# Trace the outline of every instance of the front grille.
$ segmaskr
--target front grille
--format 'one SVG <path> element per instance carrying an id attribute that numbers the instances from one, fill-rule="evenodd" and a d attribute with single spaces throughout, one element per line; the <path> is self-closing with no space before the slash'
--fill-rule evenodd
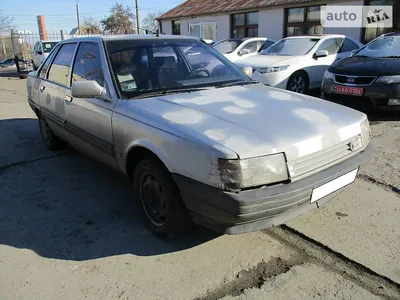
<path id="1" fill-rule="evenodd" d="M 339 75 L 335 75 L 335 82 L 340 84 L 349 85 L 368 85 L 372 84 L 376 77 L 366 76 L 351 76 Z"/>
<path id="2" fill-rule="evenodd" d="M 329 167 L 338 161 L 353 153 L 353 149 L 358 149 L 362 147 L 362 143 L 361 136 L 359 135 L 348 140 L 338 144 L 332 147 L 301 157 L 296 160 L 288 162 L 288 167 L 290 176 L 293 180 L 307 175 L 324 169 Z"/>

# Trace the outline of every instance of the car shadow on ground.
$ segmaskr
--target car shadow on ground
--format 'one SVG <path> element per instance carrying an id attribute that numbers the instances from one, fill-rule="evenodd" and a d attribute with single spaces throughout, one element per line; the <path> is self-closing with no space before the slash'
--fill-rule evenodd
<path id="1" fill-rule="evenodd" d="M 40 136 L 36 119 L 13 119 L 11 120 L 0 120 L 0 129 L 8 128 L 18 138 L 10 141 L 12 145 L 0 150 L 0 156 L 14 156 L 12 149 L 23 146 L 28 154 L 23 156 L 23 160 L 15 161 L 11 164 L 0 166 L 0 244 L 23 249 L 29 249 L 44 257 L 56 259 L 81 261 L 123 254 L 132 254 L 140 256 L 160 255 L 192 248 L 219 237 L 220 235 L 194 225 L 188 235 L 179 239 L 165 241 L 151 234 L 143 224 L 139 207 L 132 197 L 131 182 L 127 177 L 75 151 L 70 151 L 54 153 L 46 151 L 39 157 L 29 157 L 30 148 L 36 146 L 29 143 L 19 144 L 18 140 L 25 140 L 28 131 L 30 139 L 37 140 Z M 32 133 L 32 129 L 38 133 L 35 137 Z M 0 140 L 8 136 L 1 135 Z M 8 141 L 2 141 L 3 145 Z"/>

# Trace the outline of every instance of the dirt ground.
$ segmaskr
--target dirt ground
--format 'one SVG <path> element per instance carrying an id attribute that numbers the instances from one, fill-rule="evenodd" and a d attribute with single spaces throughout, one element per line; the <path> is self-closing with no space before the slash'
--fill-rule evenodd
<path id="1" fill-rule="evenodd" d="M 26 102 L 26 80 L 0 75 L 0 299 L 196 299 L 200 300 L 225 299 L 400 299 L 400 153 L 400 122 L 398 118 L 384 116 L 370 115 L 373 138 L 377 145 L 377 151 L 356 182 L 337 197 L 321 208 L 292 221 L 287 225 L 265 231 L 235 236 L 220 235 L 195 226 L 189 235 L 179 240 L 163 241 L 150 234 L 142 224 L 131 194 L 131 182 L 122 175 L 70 149 L 63 152 L 49 152 L 42 143 L 36 118 Z"/>

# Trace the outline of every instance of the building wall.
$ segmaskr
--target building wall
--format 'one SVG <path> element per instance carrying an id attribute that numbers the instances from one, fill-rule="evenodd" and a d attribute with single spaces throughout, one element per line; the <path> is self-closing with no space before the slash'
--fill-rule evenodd
<path id="1" fill-rule="evenodd" d="M 325 28 L 325 33 L 328 34 L 342 34 L 353 38 L 357 40 L 362 40 L 362 28 Z M 355 6 L 360 5 L 364 5 L 364 0 L 355 0 L 357 1 L 352 1 L 344 2 L 337 5 L 353 5 Z"/>
<path id="2" fill-rule="evenodd" d="M 181 19 L 181 35 L 189 35 L 189 24 L 191 23 L 214 22 L 216 23 L 216 40 L 220 40 L 230 38 L 230 16 L 231 15 L 228 14 L 224 15 L 201 16 L 188 19 Z"/>
<path id="3" fill-rule="evenodd" d="M 162 29 L 161 33 L 168 34 L 172 34 L 172 25 L 171 20 L 161 20 L 161 25 Z"/>
<path id="4" fill-rule="evenodd" d="M 275 9 L 259 10 L 259 37 L 267 37 L 274 40 L 278 40 L 284 37 L 285 17 L 285 8 L 277 8 Z M 226 39 L 231 37 L 230 18 L 230 14 L 226 14 L 222 15 L 214 15 L 180 19 L 181 23 L 181 35 L 189 35 L 189 23 L 214 22 L 216 23 L 216 40 Z M 325 34 L 343 34 L 358 40 L 362 40 L 362 29 L 358 28 L 325 28 Z M 168 34 L 172 34 L 172 29 L 171 20 L 162 20 L 162 33 Z M 365 0 L 354 0 L 340 3 L 336 5 L 363 5 Z"/>
<path id="5" fill-rule="evenodd" d="M 283 38 L 284 32 L 283 33 L 284 25 L 284 8 L 274 9 L 269 10 L 259 11 L 259 25 L 258 32 L 260 37 L 266 37 L 273 40 L 279 40 Z"/>

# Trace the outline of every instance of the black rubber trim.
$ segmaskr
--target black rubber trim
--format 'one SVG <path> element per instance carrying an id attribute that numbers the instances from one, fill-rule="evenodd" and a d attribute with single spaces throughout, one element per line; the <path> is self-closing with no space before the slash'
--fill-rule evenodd
<path id="1" fill-rule="evenodd" d="M 68 122 L 65 122 L 65 129 L 70 133 L 76 137 L 96 148 L 101 151 L 109 155 L 114 155 L 114 149 L 113 144 L 101 139 L 94 135 Z"/>

